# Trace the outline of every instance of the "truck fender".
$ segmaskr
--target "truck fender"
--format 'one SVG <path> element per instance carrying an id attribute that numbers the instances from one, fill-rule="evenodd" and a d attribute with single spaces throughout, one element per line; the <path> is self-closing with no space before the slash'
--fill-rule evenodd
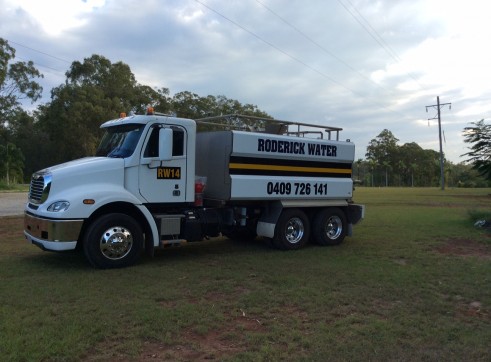
<path id="1" fill-rule="evenodd" d="M 144 216 L 150 228 L 152 235 L 153 242 L 153 246 L 155 247 L 159 246 L 160 239 L 159 234 L 157 227 L 157 226 L 153 217 L 149 210 L 144 206 L 142 205 L 135 205 L 141 212 Z M 153 251 L 151 254 L 153 255 Z M 148 249 L 147 252 L 148 254 Z"/>

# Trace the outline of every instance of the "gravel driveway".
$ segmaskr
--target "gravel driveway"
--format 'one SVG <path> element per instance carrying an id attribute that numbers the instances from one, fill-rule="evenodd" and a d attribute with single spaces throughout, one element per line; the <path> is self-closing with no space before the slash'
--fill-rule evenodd
<path id="1" fill-rule="evenodd" d="M 23 215 L 24 207 L 27 202 L 27 192 L 9 192 L 3 193 L 3 191 L 0 195 L 0 217 L 4 216 Z"/>

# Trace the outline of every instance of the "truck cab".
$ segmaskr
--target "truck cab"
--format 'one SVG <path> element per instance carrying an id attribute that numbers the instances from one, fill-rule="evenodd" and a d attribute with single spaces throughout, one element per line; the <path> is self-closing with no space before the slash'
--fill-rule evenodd
<path id="1" fill-rule="evenodd" d="M 101 127 L 106 131 L 95 156 L 110 158 L 124 158 L 125 181 L 124 188 L 137 197 L 145 204 L 158 203 L 174 203 L 179 204 L 194 201 L 194 179 L 187 175 L 194 175 L 195 161 L 194 155 L 195 149 L 196 123 L 190 120 L 156 116 L 130 116 L 122 119 L 104 123 Z"/>

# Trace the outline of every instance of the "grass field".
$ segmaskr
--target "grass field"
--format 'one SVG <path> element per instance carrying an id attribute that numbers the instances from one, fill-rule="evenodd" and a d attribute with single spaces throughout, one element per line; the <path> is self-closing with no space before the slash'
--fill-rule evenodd
<path id="1" fill-rule="evenodd" d="M 356 202 L 367 204 L 366 219 L 354 229 L 355 235 L 337 247 L 310 246 L 295 252 L 276 251 L 260 240 L 242 243 L 219 239 L 161 251 L 152 259 L 145 258 L 134 267 L 117 270 L 93 270 L 81 255 L 48 253 L 26 243 L 22 235 L 22 219 L 15 217 L 0 218 L 0 360 L 23 361 L 100 361 L 211 360 L 266 361 L 274 360 L 311 361 L 344 360 L 354 361 L 491 360 L 491 233 L 473 226 L 474 220 L 469 215 L 491 215 L 491 189 L 451 189 L 443 192 L 438 189 L 358 188 L 355 193 Z"/>
<path id="2" fill-rule="evenodd" d="M 0 181 L 0 192 L 27 192 L 29 188 L 29 185 L 27 184 L 13 184 L 7 185 L 4 181 Z"/>

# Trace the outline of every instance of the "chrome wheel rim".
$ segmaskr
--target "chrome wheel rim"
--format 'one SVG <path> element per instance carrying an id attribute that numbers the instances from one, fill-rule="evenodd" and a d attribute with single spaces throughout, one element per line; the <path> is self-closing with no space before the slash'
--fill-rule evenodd
<path id="1" fill-rule="evenodd" d="M 103 255 L 107 258 L 113 260 L 117 260 L 123 258 L 128 255 L 131 250 L 133 243 L 133 237 L 131 233 L 127 228 L 120 226 L 115 226 L 106 230 L 103 234 L 100 240 L 100 249 Z"/>
<path id="2" fill-rule="evenodd" d="M 304 226 L 304 225 L 301 219 L 296 217 L 289 220 L 286 226 L 285 235 L 285 236 L 287 240 L 290 244 L 295 244 L 302 240 L 305 231 Z"/>
<path id="3" fill-rule="evenodd" d="M 326 234 L 329 239 L 334 240 L 338 238 L 341 235 L 342 231 L 342 221 L 340 217 L 338 216 L 331 216 L 328 220 L 326 224 L 325 230 Z"/>

